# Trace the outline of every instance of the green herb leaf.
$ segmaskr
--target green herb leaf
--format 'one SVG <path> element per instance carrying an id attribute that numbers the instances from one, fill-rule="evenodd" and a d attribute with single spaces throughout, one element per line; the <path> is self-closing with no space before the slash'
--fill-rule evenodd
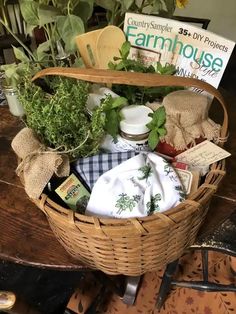
<path id="1" fill-rule="evenodd" d="M 23 17 L 27 24 L 29 24 L 35 26 L 39 25 L 38 9 L 39 5 L 40 4 L 35 1 L 30 1 L 24 0 L 26 1 L 20 1 L 20 7 L 21 13 Z"/>
<path id="2" fill-rule="evenodd" d="M 80 0 L 78 4 L 78 1 L 74 1 L 76 2 L 76 6 L 74 8 L 73 13 L 78 16 L 86 23 L 88 20 L 92 15 L 93 11 L 93 7 L 94 1 L 92 0 Z"/>
<path id="3" fill-rule="evenodd" d="M 115 140 L 117 137 L 117 135 L 119 130 L 119 126 L 120 118 L 119 113 L 117 113 L 117 111 L 113 109 L 113 110 L 108 111 L 106 114 L 106 120 L 105 129 L 109 135 L 110 134 Z"/>
<path id="4" fill-rule="evenodd" d="M 20 61 L 25 62 L 29 62 L 30 60 L 24 52 L 20 49 L 13 46 L 14 56 L 15 54 L 16 59 L 18 59 Z"/>
<path id="5" fill-rule="evenodd" d="M 170 64 L 166 64 L 166 65 L 162 67 L 159 71 L 160 74 L 165 75 L 171 75 L 175 74 L 176 70 L 174 65 Z"/>
<path id="6" fill-rule="evenodd" d="M 156 124 L 155 121 L 152 120 L 152 121 L 147 124 L 146 125 L 149 130 L 152 130 L 156 128 Z"/>
<path id="7" fill-rule="evenodd" d="M 131 45 L 132 44 L 128 41 L 127 41 L 123 43 L 122 46 L 120 50 L 120 54 L 122 59 L 127 59 L 128 56 L 130 51 Z"/>
<path id="8" fill-rule="evenodd" d="M 165 135 L 166 134 L 166 130 L 164 126 L 166 119 L 166 114 L 165 109 L 163 106 L 159 108 L 153 113 L 150 113 L 149 116 L 152 117 L 152 121 L 147 124 L 146 125 L 151 132 L 149 133 L 148 142 L 149 145 L 151 149 L 155 149 L 159 141 L 159 138 Z"/>
<path id="9" fill-rule="evenodd" d="M 96 4 L 101 7 L 107 10 L 113 11 L 116 4 L 116 2 L 115 1 L 107 0 L 96 0 Z"/>
<path id="10" fill-rule="evenodd" d="M 115 64 L 111 61 L 109 61 L 108 66 L 109 69 L 114 70 L 116 69 L 116 64 Z"/>
<path id="11" fill-rule="evenodd" d="M 84 157 L 94 154 L 98 152 L 101 141 L 105 134 L 104 128 L 105 122 L 104 114 L 95 114 L 92 118 L 87 114 L 86 105 L 89 89 L 89 84 L 82 81 L 60 77 L 52 77 L 49 82 L 52 93 L 50 96 L 39 87 L 32 83 L 30 79 L 25 80 L 24 84 L 19 86 L 19 98 L 26 112 L 26 124 L 33 129 L 45 145 L 54 148 L 59 148 L 63 150 L 70 150 L 69 154 L 71 158 Z"/>
<path id="12" fill-rule="evenodd" d="M 126 11 L 129 10 L 134 1 L 135 0 L 123 0 L 123 3 Z"/>
<path id="13" fill-rule="evenodd" d="M 121 61 L 117 64 L 115 65 L 114 69 L 118 71 L 125 69 L 125 64 L 123 60 Z"/>
<path id="14" fill-rule="evenodd" d="M 158 128 L 164 125 L 166 120 L 166 114 L 164 106 L 163 106 L 159 108 L 154 112 L 153 119 L 157 119 L 157 126 Z"/>
<path id="15" fill-rule="evenodd" d="M 151 149 L 154 150 L 158 143 L 159 139 L 159 137 L 156 131 L 157 130 L 153 130 L 149 133 L 148 140 L 148 144 Z"/>
<path id="16" fill-rule="evenodd" d="M 69 14 L 71 15 L 63 16 L 57 16 L 57 20 L 56 21 L 58 33 L 65 43 L 65 49 L 67 52 L 71 52 L 76 51 L 76 46 L 75 37 L 80 34 L 85 32 L 84 31 L 84 24 L 81 18 L 77 16 L 73 15 Z"/>
<path id="17" fill-rule="evenodd" d="M 165 136 L 167 132 L 165 128 L 158 128 L 157 131 L 159 133 L 160 137 Z"/>
<path id="18" fill-rule="evenodd" d="M 173 0 L 164 0 L 167 10 L 168 17 L 171 17 L 174 13 L 176 4 L 175 2 L 177 1 Z"/>
<path id="19" fill-rule="evenodd" d="M 114 109 L 120 107 L 122 107 L 127 104 L 127 99 L 123 97 L 116 97 L 118 98 L 113 98 L 111 104 L 111 108 Z"/>
<path id="20" fill-rule="evenodd" d="M 46 24 L 53 23 L 56 21 L 56 17 L 60 14 L 60 10 L 51 5 L 41 4 L 39 4 L 38 11 L 39 22 L 39 26 L 41 27 Z"/>
<path id="21" fill-rule="evenodd" d="M 39 45 L 36 50 L 36 55 L 37 61 L 41 61 L 47 58 L 48 60 L 48 52 L 50 49 L 50 41 L 48 40 L 40 44 Z"/>
<path id="22" fill-rule="evenodd" d="M 177 71 L 173 65 L 167 64 L 163 66 L 159 61 L 155 66 L 151 65 L 147 66 L 140 57 L 136 60 L 128 58 L 130 52 L 131 46 L 130 42 L 124 42 L 120 50 L 120 58 L 116 56 L 112 59 L 119 62 L 109 62 L 108 67 L 113 70 L 122 71 L 129 71 L 145 73 L 156 73 L 163 74 L 172 75 Z M 157 99 L 162 98 L 171 92 L 180 89 L 179 87 L 151 87 L 151 88 L 135 86 L 119 85 L 114 85 L 112 90 L 118 94 L 118 95 L 126 97 L 130 104 L 144 104 L 148 101 L 151 102 Z"/>
<path id="23" fill-rule="evenodd" d="M 159 72 L 160 73 L 162 69 L 162 66 L 160 62 L 157 62 L 156 67 L 156 72 Z"/>
<path id="24" fill-rule="evenodd" d="M 96 114 L 101 116 L 105 114 L 105 125 L 104 129 L 115 139 L 116 139 L 119 129 L 119 123 L 121 119 L 120 113 L 120 109 L 125 105 L 127 104 L 127 99 L 123 97 L 118 97 L 114 98 L 113 99 L 111 95 L 107 95 L 105 99 L 102 100 L 101 105 L 97 108 L 95 110 Z"/>

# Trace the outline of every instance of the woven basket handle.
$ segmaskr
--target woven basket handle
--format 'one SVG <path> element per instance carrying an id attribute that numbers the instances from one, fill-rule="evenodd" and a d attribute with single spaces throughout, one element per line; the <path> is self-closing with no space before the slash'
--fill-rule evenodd
<path id="1" fill-rule="evenodd" d="M 212 95 L 217 98 L 220 103 L 222 107 L 224 112 L 224 116 L 223 123 L 221 129 L 221 138 L 225 138 L 227 136 L 228 124 L 228 116 L 226 107 L 224 99 L 218 90 L 211 85 L 205 82 L 196 79 L 190 78 L 167 75 L 152 74 L 132 72 L 117 71 L 97 69 L 79 68 L 69 68 L 51 67 L 38 72 L 33 78 L 33 81 L 41 77 L 49 75 L 53 75 L 64 76 L 95 83 L 104 83 L 132 85 L 150 87 L 167 86 L 193 87 L 204 90 Z"/>

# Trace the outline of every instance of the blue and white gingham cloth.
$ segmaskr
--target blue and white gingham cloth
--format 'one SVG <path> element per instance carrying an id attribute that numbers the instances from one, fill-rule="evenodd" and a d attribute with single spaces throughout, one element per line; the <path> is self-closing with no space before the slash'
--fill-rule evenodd
<path id="1" fill-rule="evenodd" d="M 73 165 L 75 169 L 82 178 L 87 184 L 90 187 L 91 191 L 93 187 L 97 180 L 101 175 L 115 167 L 125 161 L 137 155 L 137 152 L 132 151 L 128 151 L 126 152 L 104 153 L 100 153 L 100 154 L 89 157 L 83 158 L 79 158 Z"/>

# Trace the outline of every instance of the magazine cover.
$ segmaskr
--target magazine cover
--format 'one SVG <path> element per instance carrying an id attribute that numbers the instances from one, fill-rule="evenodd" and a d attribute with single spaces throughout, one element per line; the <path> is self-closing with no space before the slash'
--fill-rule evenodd
<path id="1" fill-rule="evenodd" d="M 155 64 L 159 61 L 163 65 L 167 63 L 175 65 L 177 71 L 176 75 L 180 76 L 196 78 L 207 82 L 217 88 L 220 82 L 235 44 L 233 41 L 224 38 L 213 33 L 193 25 L 169 19 L 148 15 L 144 15 L 132 13 L 126 13 L 124 24 L 124 31 L 128 41 L 130 41 L 132 47 L 130 53 L 130 58 L 141 58 L 147 64 Z"/>

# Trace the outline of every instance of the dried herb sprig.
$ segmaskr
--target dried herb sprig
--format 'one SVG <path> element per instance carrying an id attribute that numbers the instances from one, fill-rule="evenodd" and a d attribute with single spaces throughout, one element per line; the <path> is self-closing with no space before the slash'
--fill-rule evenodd
<path id="1" fill-rule="evenodd" d="M 166 119 L 166 114 L 165 109 L 163 106 L 159 108 L 153 113 L 150 113 L 149 116 L 152 117 L 152 120 L 146 125 L 150 131 L 148 138 L 148 143 L 150 148 L 154 150 L 158 143 L 160 139 L 160 137 L 164 136 L 166 133 L 165 125 Z"/>

